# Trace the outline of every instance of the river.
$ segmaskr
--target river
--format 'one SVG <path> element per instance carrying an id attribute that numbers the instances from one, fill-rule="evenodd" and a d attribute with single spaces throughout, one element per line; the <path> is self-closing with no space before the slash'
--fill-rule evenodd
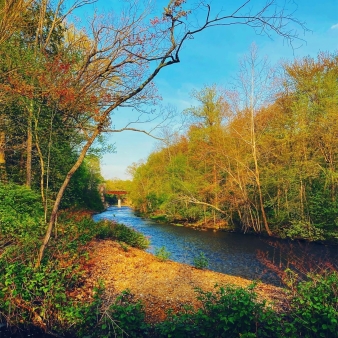
<path id="1" fill-rule="evenodd" d="M 325 246 L 321 244 L 282 240 L 270 239 L 260 236 L 226 232 L 198 231 L 187 227 L 162 224 L 136 216 L 131 208 L 124 206 L 120 208 L 112 206 L 102 213 L 93 216 L 95 221 L 106 219 L 122 223 L 146 235 L 150 240 L 150 247 L 146 250 L 154 255 L 156 249 L 163 247 L 171 254 L 171 260 L 192 265 L 200 253 L 204 254 L 208 262 L 208 269 L 226 274 L 243 277 L 253 280 L 258 280 L 277 285 L 281 284 L 278 277 L 262 263 L 257 257 L 258 252 L 263 253 L 278 266 L 286 266 L 291 261 L 296 259 L 303 265 L 309 264 L 318 265 L 323 257 L 333 263 L 338 261 L 338 246 Z"/>

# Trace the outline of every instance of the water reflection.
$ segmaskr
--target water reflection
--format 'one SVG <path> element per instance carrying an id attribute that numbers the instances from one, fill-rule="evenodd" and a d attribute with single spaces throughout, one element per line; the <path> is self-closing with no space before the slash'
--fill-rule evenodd
<path id="1" fill-rule="evenodd" d="M 128 207 L 116 208 L 118 207 L 111 207 L 104 212 L 93 217 L 97 221 L 103 219 L 113 220 L 131 227 L 147 236 L 151 240 L 151 245 L 147 252 L 154 253 L 157 248 L 165 247 L 171 254 L 171 259 L 175 261 L 193 265 L 194 259 L 200 252 L 204 253 L 208 261 L 208 269 L 232 275 L 239 276 L 250 279 L 258 279 L 268 283 L 279 284 L 279 280 L 277 276 L 266 268 L 257 258 L 257 250 L 265 253 L 278 264 L 286 260 L 276 247 L 267 243 L 271 240 L 255 236 L 232 233 L 205 231 L 198 231 L 184 227 L 179 227 L 166 224 L 158 224 L 152 221 L 135 216 L 132 209 Z M 319 256 L 323 255 L 326 248 L 324 246 L 310 243 L 310 249 L 311 253 L 315 253 Z M 329 255 L 331 259 L 338 259 L 338 247 L 329 247 Z M 297 255 L 307 255 L 302 246 L 300 246 Z M 272 244 L 278 243 L 279 241 L 273 240 Z"/>

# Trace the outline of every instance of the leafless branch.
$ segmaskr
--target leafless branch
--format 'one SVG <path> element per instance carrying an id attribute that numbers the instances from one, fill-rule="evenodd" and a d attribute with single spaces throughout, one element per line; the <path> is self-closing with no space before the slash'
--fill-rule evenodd
<path id="1" fill-rule="evenodd" d="M 219 212 L 225 215 L 227 215 L 227 213 L 221 209 L 212 204 L 205 202 L 197 200 L 195 197 L 185 195 L 181 195 L 180 198 L 182 201 L 194 204 L 200 205 L 204 205 L 210 207 Z"/>

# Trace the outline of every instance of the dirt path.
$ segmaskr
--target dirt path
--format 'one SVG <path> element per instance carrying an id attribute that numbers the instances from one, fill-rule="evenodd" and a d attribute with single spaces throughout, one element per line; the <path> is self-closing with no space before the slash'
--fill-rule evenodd
<path id="1" fill-rule="evenodd" d="M 146 318 L 147 322 L 155 322 L 163 320 L 167 309 L 180 310 L 184 304 L 199 306 L 196 296 L 195 288 L 198 287 L 206 291 L 213 290 L 215 285 L 230 284 L 244 287 L 249 285 L 251 281 L 243 278 L 223 274 L 207 270 L 200 270 L 188 265 L 170 261 L 162 262 L 156 257 L 141 250 L 130 247 L 125 251 L 120 244 L 109 240 L 92 242 L 90 249 L 91 257 L 89 264 L 89 276 L 86 282 L 87 288 L 91 289 L 98 279 L 105 281 L 106 292 L 105 296 L 110 302 L 122 291 L 127 289 L 145 304 Z M 278 304 L 284 298 L 280 289 L 260 282 L 256 290 L 261 297 Z"/>

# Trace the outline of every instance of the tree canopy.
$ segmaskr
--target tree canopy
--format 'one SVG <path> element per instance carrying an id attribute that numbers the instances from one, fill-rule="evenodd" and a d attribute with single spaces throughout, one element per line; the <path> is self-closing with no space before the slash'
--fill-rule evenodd
<path id="1" fill-rule="evenodd" d="M 151 154 L 146 162 L 133 169 L 133 177 L 131 197 L 137 208 L 143 212 L 165 214 L 169 220 L 196 223 L 204 226 L 237 228 L 246 231 L 273 233 L 278 236 L 314 240 L 329 239 L 333 240 L 338 237 L 337 162 L 338 131 L 336 122 L 338 117 L 338 89 L 337 85 L 338 59 L 337 54 L 320 53 L 317 58 L 305 58 L 283 65 L 282 77 L 274 83 L 283 83 L 282 87 L 273 88 L 264 80 L 266 86 L 274 89 L 269 99 L 253 106 L 261 98 L 255 86 L 256 80 L 252 79 L 253 68 L 249 69 L 249 78 L 244 89 L 240 82 L 234 89 L 222 91 L 214 87 L 207 87 L 192 95 L 198 99 L 199 105 L 183 112 L 194 117 L 186 133 L 177 138 L 175 142 Z"/>

